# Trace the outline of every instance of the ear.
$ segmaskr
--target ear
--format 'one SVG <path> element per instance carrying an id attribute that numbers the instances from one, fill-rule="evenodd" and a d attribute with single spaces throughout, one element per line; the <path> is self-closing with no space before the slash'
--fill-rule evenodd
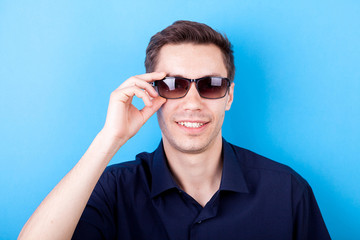
<path id="1" fill-rule="evenodd" d="M 233 100 L 234 96 L 234 88 L 235 84 L 236 83 L 232 82 L 230 87 L 229 88 L 228 96 L 226 104 L 226 108 L 225 109 L 226 111 L 230 110 Z"/>

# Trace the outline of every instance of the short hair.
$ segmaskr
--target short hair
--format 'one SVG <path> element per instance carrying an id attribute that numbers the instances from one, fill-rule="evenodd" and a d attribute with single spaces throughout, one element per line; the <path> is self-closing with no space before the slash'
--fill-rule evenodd
<path id="1" fill-rule="evenodd" d="M 195 44 L 213 44 L 217 46 L 221 51 L 223 56 L 224 64 L 227 70 L 228 78 L 233 81 L 235 74 L 235 69 L 233 52 L 231 43 L 230 42 L 225 34 L 221 34 L 205 24 L 191 21 L 185 21 L 177 21 L 163 30 L 157 33 L 151 38 L 147 48 L 146 53 L 145 64 L 146 72 L 153 72 L 158 62 L 158 56 L 161 49 L 164 45 L 169 44 L 194 43 Z"/>

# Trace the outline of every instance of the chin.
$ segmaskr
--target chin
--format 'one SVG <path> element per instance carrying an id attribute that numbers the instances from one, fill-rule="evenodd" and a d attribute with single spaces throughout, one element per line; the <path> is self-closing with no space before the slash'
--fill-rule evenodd
<path id="1" fill-rule="evenodd" d="M 200 137 L 184 137 L 186 138 L 176 139 L 169 139 L 167 138 L 166 140 L 168 143 L 170 145 L 175 149 L 181 152 L 186 153 L 193 154 L 200 153 L 206 150 L 210 143 L 210 141 L 207 141 L 203 139 L 200 139 Z"/>
<path id="2" fill-rule="evenodd" d="M 196 146 L 192 145 L 190 146 L 179 146 L 178 150 L 184 153 L 193 154 L 195 154 L 200 153 L 205 151 L 206 147 L 204 146 Z"/>

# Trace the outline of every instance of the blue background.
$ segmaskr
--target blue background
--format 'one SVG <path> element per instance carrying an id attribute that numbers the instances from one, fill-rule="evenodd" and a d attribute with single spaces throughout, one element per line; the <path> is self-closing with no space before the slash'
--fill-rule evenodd
<path id="1" fill-rule="evenodd" d="M 151 36 L 176 20 L 183 19 L 204 22 L 228 35 L 234 46 L 237 71 L 236 76 L 235 99 L 231 111 L 227 113 L 223 133 L 227 140 L 290 166 L 307 179 L 312 186 L 330 233 L 334 239 L 359 239 L 360 193 L 360 145 L 360 2 L 353 0 L 323 1 L 247 0 L 137 1 L 0 1 L 0 157 L 1 161 L 0 188 L 0 239 L 15 239 L 23 225 L 42 200 L 56 184 L 78 161 L 104 123 L 110 93 L 127 78 L 145 71 L 143 65 L 146 47 Z M 133 159 L 139 151 L 151 151 L 158 145 L 160 138 L 156 117 L 152 117 L 134 138 L 130 140 L 110 163 Z M 142 107 L 141 101 L 136 101 L 137 106 Z"/>

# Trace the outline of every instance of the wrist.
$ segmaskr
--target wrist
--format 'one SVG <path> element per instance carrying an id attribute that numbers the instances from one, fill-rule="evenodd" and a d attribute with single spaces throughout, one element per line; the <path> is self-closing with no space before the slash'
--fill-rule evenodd
<path id="1" fill-rule="evenodd" d="M 102 129 L 97 135 L 93 142 L 97 147 L 100 152 L 107 155 L 111 155 L 111 156 L 115 155 L 121 146 L 125 144 L 127 140 L 124 138 L 116 136 L 106 129 Z"/>

